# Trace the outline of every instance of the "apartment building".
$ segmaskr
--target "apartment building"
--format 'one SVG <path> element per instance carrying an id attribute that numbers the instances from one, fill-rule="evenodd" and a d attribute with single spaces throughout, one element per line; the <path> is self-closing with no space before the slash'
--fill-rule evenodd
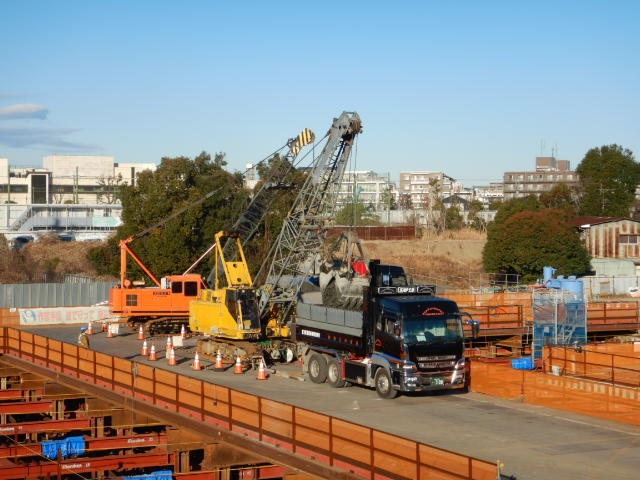
<path id="1" fill-rule="evenodd" d="M 481 202 L 483 206 L 488 207 L 491 203 L 496 202 L 500 202 L 504 200 L 504 186 L 502 182 L 492 182 L 487 186 L 473 186 L 473 199 Z"/>
<path id="2" fill-rule="evenodd" d="M 536 167 L 534 171 L 505 172 L 503 178 L 504 182 L 504 200 L 525 197 L 534 194 L 538 195 L 544 192 L 551 190 L 555 185 L 563 183 L 571 187 L 578 186 L 579 182 L 579 177 L 576 172 L 570 170 L 570 162 L 567 160 L 558 160 L 554 157 L 536 157 Z"/>
<path id="3" fill-rule="evenodd" d="M 354 191 L 358 202 L 368 206 L 372 206 L 374 210 L 385 209 L 387 205 L 384 200 L 387 199 L 386 193 L 391 194 L 397 201 L 398 193 L 395 183 L 391 182 L 388 177 L 384 177 L 372 171 L 346 171 L 340 184 L 337 199 L 337 205 L 342 206 L 348 204 L 354 201 Z"/>
<path id="4" fill-rule="evenodd" d="M 439 195 L 444 198 L 456 194 L 463 192 L 464 188 L 462 184 L 453 178 L 441 172 L 433 171 L 416 171 L 412 172 L 400 172 L 400 191 L 409 195 L 413 206 L 417 208 L 422 207 L 437 190 Z"/>

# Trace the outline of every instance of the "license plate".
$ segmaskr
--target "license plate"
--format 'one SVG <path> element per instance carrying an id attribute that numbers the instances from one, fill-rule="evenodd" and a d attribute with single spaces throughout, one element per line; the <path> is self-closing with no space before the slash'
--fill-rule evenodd
<path id="1" fill-rule="evenodd" d="M 443 378 L 437 377 L 435 377 L 431 379 L 431 384 L 434 385 L 444 385 L 445 382 Z"/>

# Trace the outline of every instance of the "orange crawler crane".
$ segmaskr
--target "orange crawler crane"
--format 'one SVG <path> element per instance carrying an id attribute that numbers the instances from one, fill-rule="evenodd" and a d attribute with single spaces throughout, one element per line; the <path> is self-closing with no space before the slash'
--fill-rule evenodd
<path id="1" fill-rule="evenodd" d="M 188 330 L 189 320 L 189 305 L 191 301 L 198 297 L 205 284 L 200 274 L 188 273 L 192 267 L 181 275 L 172 275 L 158 279 L 141 260 L 131 248 L 129 244 L 139 236 L 134 236 L 120 241 L 121 260 L 120 277 L 120 284 L 110 290 L 109 302 L 111 315 L 124 317 L 132 330 L 137 331 L 142 324 L 146 335 L 151 335 L 180 333 L 183 324 Z M 151 287 L 144 287 L 144 281 L 132 281 L 127 278 L 127 260 L 129 256 L 136 262 L 156 285 Z"/>

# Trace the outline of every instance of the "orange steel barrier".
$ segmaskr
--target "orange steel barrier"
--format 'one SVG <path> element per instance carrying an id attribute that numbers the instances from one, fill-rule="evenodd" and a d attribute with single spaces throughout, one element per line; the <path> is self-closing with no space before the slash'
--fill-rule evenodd
<path id="1" fill-rule="evenodd" d="M 523 402 L 636 425 L 640 425 L 640 390 L 621 386 L 608 385 L 584 379 L 551 375 L 541 372 L 514 369 L 507 365 L 486 363 L 475 361 L 472 364 L 472 390 L 477 392 L 508 399 L 517 399 Z"/>
<path id="2" fill-rule="evenodd" d="M 459 309 L 472 315 L 473 319 L 479 321 L 481 330 L 522 329 L 524 326 L 523 305 L 498 305 L 496 306 L 459 306 Z M 471 330 L 471 327 L 465 324 L 464 326 L 465 330 Z"/>
<path id="3" fill-rule="evenodd" d="M 626 347 L 631 347 L 630 355 L 610 353 L 601 348 L 596 352 L 596 346 L 585 345 L 579 352 L 572 346 L 551 346 L 545 348 L 545 369 L 550 372 L 553 367 L 560 369 L 560 373 L 564 375 L 579 377 L 610 383 L 616 385 L 640 388 L 640 355 L 634 355 L 633 345 L 628 343 Z M 623 350 L 622 345 L 615 350 Z"/>
<path id="4" fill-rule="evenodd" d="M 13 328 L 3 328 L 2 344 L 4 353 L 21 358 L 63 373 L 202 421 L 279 447 L 299 455 L 320 461 L 368 479 L 456 479 L 495 480 L 497 476 L 497 465 L 492 463 L 383 432 L 378 430 L 298 407 L 149 366 Z"/>
<path id="5" fill-rule="evenodd" d="M 620 324 L 634 323 L 638 324 L 639 316 L 638 303 L 634 302 L 589 302 L 587 309 L 587 319 L 589 325 L 597 325 Z"/>
<path id="6" fill-rule="evenodd" d="M 8 308 L 0 308 L 0 326 L 19 326 L 19 314 L 15 308 L 13 312 Z"/>

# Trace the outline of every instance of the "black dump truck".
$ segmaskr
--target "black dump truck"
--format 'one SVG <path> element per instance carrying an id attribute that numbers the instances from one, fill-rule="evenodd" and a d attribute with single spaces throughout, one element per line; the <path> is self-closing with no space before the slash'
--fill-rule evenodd
<path id="1" fill-rule="evenodd" d="M 431 390 L 468 389 L 470 378 L 470 365 L 465 353 L 463 322 L 472 325 L 472 334 L 477 335 L 479 323 L 471 319 L 470 315 L 459 311 L 456 302 L 435 295 L 435 285 L 410 285 L 403 269 L 397 266 L 383 265 L 377 259 L 369 262 L 370 286 L 363 289 L 364 301 L 361 313 L 298 302 L 292 338 L 302 347 L 304 369 L 314 383 L 326 383 L 336 388 L 352 384 L 374 387 L 380 397 L 389 399 L 397 396 L 399 392 L 411 392 Z"/>

